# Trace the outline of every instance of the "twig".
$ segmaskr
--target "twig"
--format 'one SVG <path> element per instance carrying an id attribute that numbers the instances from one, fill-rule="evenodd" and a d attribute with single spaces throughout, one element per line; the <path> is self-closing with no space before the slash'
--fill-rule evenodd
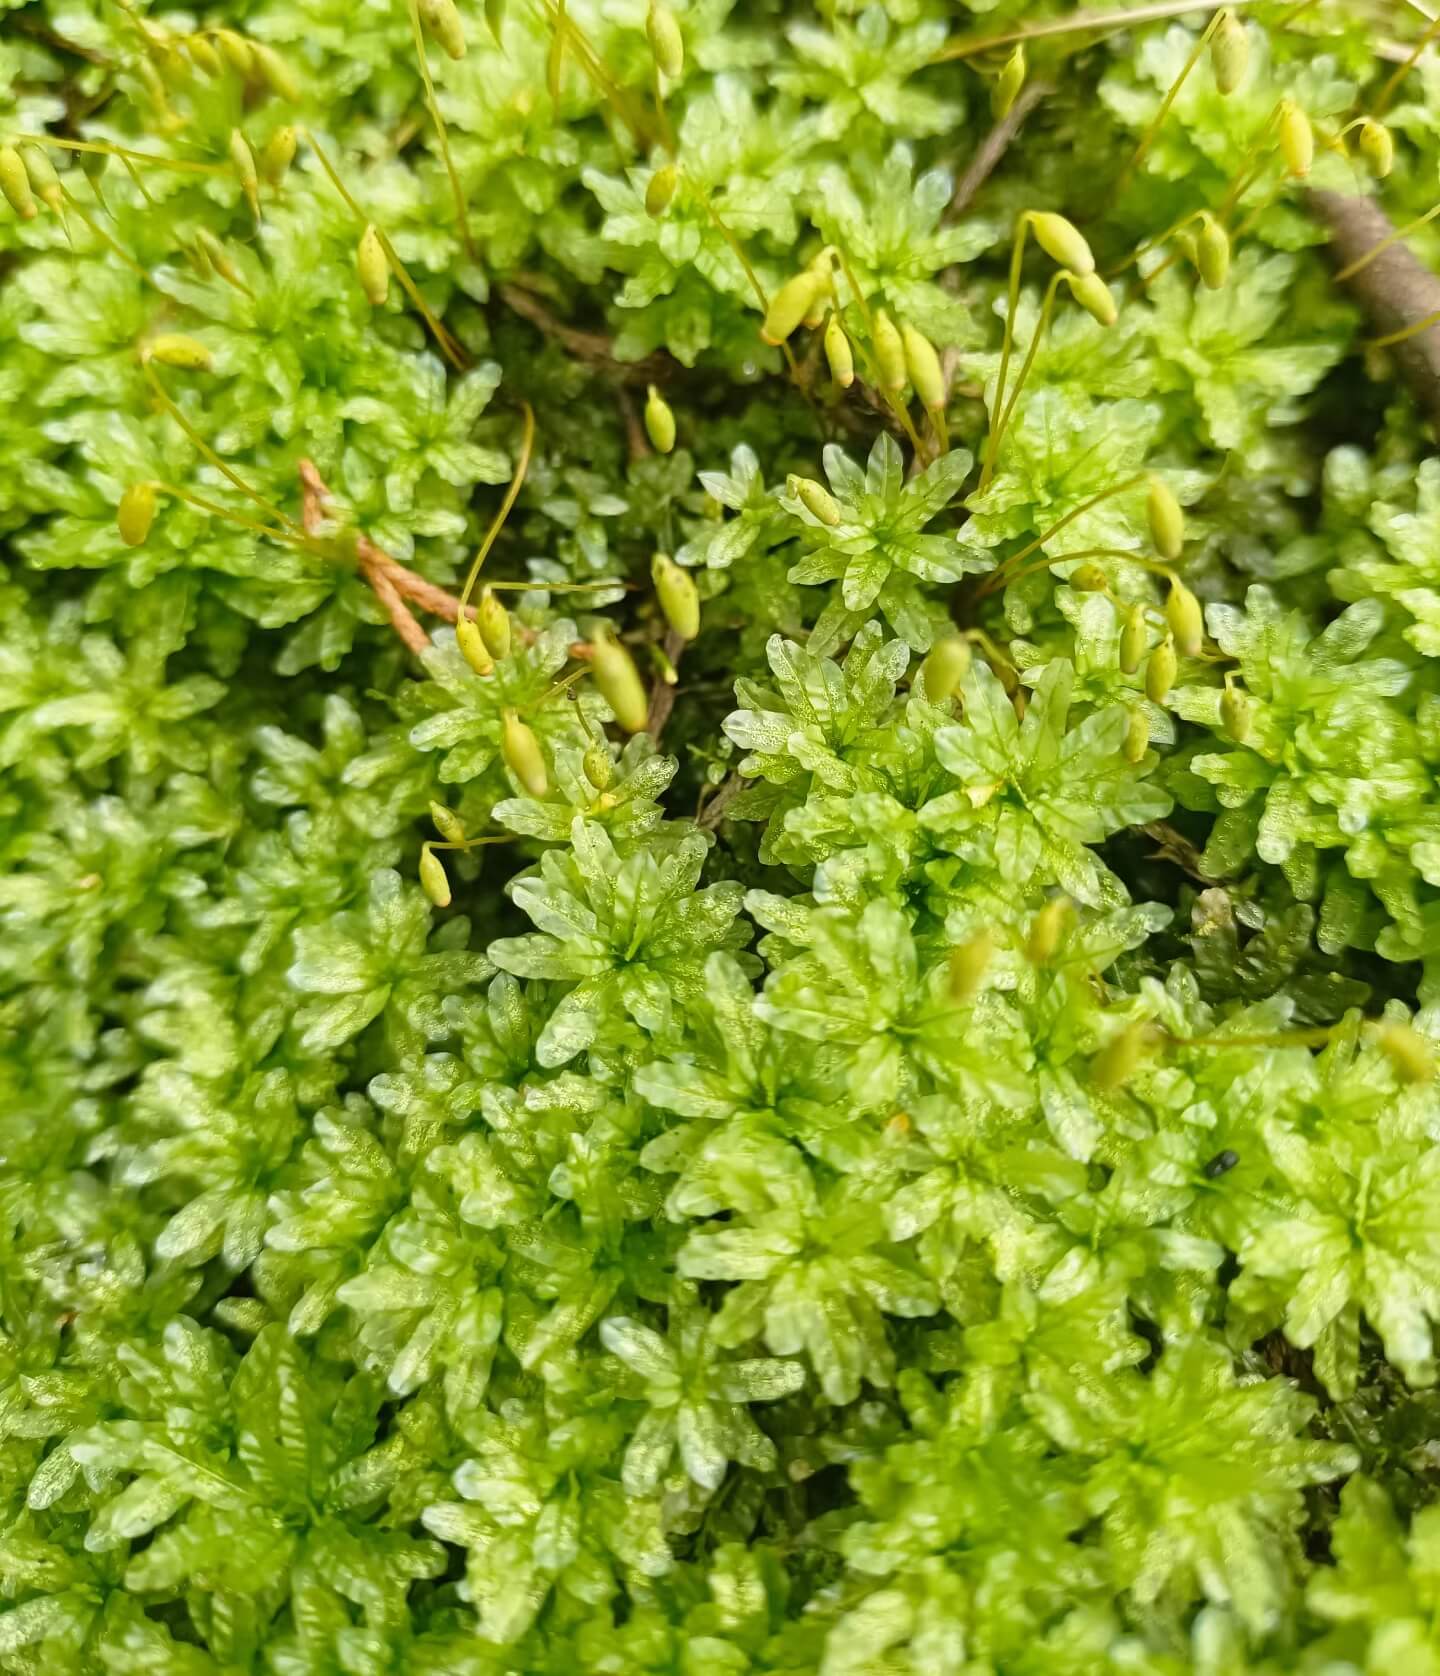
<path id="1" fill-rule="evenodd" d="M 574 328 L 557 318 L 537 296 L 519 286 L 507 283 L 497 286 L 497 293 L 505 305 L 578 358 L 629 382 L 640 383 L 657 382 L 667 377 L 674 368 L 667 357 L 654 353 L 635 363 L 622 361 L 615 356 L 612 340 L 603 334 Z"/>
<path id="2" fill-rule="evenodd" d="M 964 352 L 951 345 L 941 355 L 941 364 L 947 397 L 947 405 L 950 398 L 957 395 L 972 400 L 983 399 L 983 387 L 974 381 L 956 382 L 958 374 L 964 363 Z"/>
<path id="3" fill-rule="evenodd" d="M 1166 821 L 1158 821 L 1140 825 L 1133 829 L 1156 842 L 1155 857 L 1172 863 L 1198 881 L 1209 884 L 1215 881 L 1203 871 L 1201 852 L 1176 828 Z"/>
<path id="4" fill-rule="evenodd" d="M 956 220 L 964 213 L 1012 144 L 1022 126 L 1035 107 L 1054 91 L 1054 83 L 1037 79 L 1023 87 L 1009 111 L 993 125 L 958 182 L 946 213 L 947 219 Z"/>
<path id="5" fill-rule="evenodd" d="M 697 815 L 696 824 L 701 830 L 714 831 L 725 818 L 725 812 L 745 788 L 745 779 L 737 771 L 731 773 L 715 794 Z"/>
<path id="6" fill-rule="evenodd" d="M 10 26 L 31 35 L 53 49 L 72 55 L 94 65 L 109 66 L 114 62 L 112 58 L 97 50 L 58 33 L 42 24 L 38 20 L 24 17 L 15 12 L 10 21 Z"/>
<path id="7" fill-rule="evenodd" d="M 1415 328 L 1440 310 L 1440 278 L 1426 269 L 1404 244 L 1395 241 L 1344 281 L 1383 336 Z M 1314 188 L 1306 194 L 1306 202 L 1329 229 L 1333 251 L 1342 270 L 1355 263 L 1395 232 L 1392 224 L 1373 200 Z M 1397 363 L 1436 433 L 1440 435 L 1440 323 L 1420 330 L 1392 346 Z"/>
<path id="8" fill-rule="evenodd" d="M 944 217 L 952 222 L 962 216 L 1002 159 L 1028 117 L 1039 104 L 1054 91 L 1054 84 L 1041 79 L 1023 87 L 1008 113 L 992 126 L 959 181 Z M 955 392 L 955 382 L 962 364 L 961 352 L 947 347 L 941 359 L 946 405 Z M 959 291 L 963 268 L 957 264 L 941 272 L 938 283 L 951 292 Z"/>
<path id="9" fill-rule="evenodd" d="M 625 429 L 628 455 L 632 464 L 649 456 L 652 452 L 639 413 L 623 383 L 616 390 L 616 397 Z"/>
<path id="10" fill-rule="evenodd" d="M 659 676 L 652 687 L 646 730 L 657 744 L 674 708 L 676 696 L 676 684 Z M 677 668 L 687 643 L 673 629 L 667 631 L 663 646 L 665 656 L 671 666 Z"/>

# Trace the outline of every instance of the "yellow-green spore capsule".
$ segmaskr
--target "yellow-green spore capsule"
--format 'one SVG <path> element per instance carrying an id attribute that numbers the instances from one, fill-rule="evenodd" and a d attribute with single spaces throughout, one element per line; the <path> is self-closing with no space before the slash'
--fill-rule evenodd
<path id="1" fill-rule="evenodd" d="M 883 389 L 892 394 L 897 394 L 905 388 L 908 375 L 904 341 L 900 332 L 883 308 L 875 313 L 873 323 L 873 347 L 880 374 L 880 382 Z"/>
<path id="2" fill-rule="evenodd" d="M 485 644 L 478 622 L 467 615 L 463 615 L 457 620 L 455 632 L 458 646 L 467 664 L 478 675 L 485 677 L 492 675 L 494 668 L 494 659 Z"/>
<path id="3" fill-rule="evenodd" d="M 809 312 L 825 283 L 823 275 L 807 269 L 788 280 L 771 296 L 760 334 L 769 345 L 776 346 L 788 340 Z"/>
<path id="4" fill-rule="evenodd" d="M 643 732 L 648 723 L 649 698 L 633 659 L 628 651 L 606 626 L 597 632 L 592 642 L 592 671 L 596 687 L 609 706 L 621 727 L 631 733 Z"/>
<path id="5" fill-rule="evenodd" d="M 467 835 L 465 825 L 450 808 L 432 799 L 428 807 L 432 822 L 442 839 L 455 843 L 463 843 Z"/>
<path id="6" fill-rule="evenodd" d="M 1098 273 L 1081 274 L 1065 271 L 1065 279 L 1074 300 L 1104 327 L 1113 326 L 1118 318 L 1118 309 L 1111 290 Z"/>
<path id="7" fill-rule="evenodd" d="M 997 120 L 1002 119 L 1009 113 L 1026 79 L 1027 63 L 1025 48 L 1022 41 L 1014 47 L 996 79 L 992 93 L 992 111 Z"/>
<path id="8" fill-rule="evenodd" d="M 1202 215 L 1200 228 L 1195 241 L 1195 261 L 1203 283 L 1209 290 L 1222 289 L 1228 277 L 1231 255 L 1231 244 L 1225 229 L 1209 213 Z"/>
<path id="9" fill-rule="evenodd" d="M 194 69 L 193 61 L 186 56 L 179 41 L 171 38 L 151 48 L 153 55 L 152 62 L 163 82 L 168 83 L 172 86 L 179 86 L 192 76 Z"/>
<path id="10" fill-rule="evenodd" d="M 40 146 L 31 144 L 25 147 L 22 153 L 22 159 L 35 195 L 53 212 L 59 212 L 64 202 L 64 189 L 47 153 Z"/>
<path id="11" fill-rule="evenodd" d="M 1367 117 L 1361 124 L 1358 144 L 1360 152 L 1373 176 L 1378 179 L 1386 179 L 1392 171 L 1394 162 L 1394 142 L 1390 130 L 1381 122 Z"/>
<path id="12" fill-rule="evenodd" d="M 1144 710 L 1137 705 L 1129 711 L 1126 731 L 1122 746 L 1122 753 L 1126 761 L 1133 765 L 1140 764 L 1149 748 L 1150 736 L 1149 720 Z"/>
<path id="13" fill-rule="evenodd" d="M 549 785 L 544 758 L 537 736 L 512 707 L 502 712 L 501 749 L 503 760 L 522 786 L 532 797 L 544 797 L 548 791 Z"/>
<path id="14" fill-rule="evenodd" d="M 933 413 L 943 410 L 946 404 L 946 388 L 939 357 L 932 343 L 918 329 L 905 322 L 900 328 L 906 369 L 917 396 L 926 410 Z"/>
<path id="15" fill-rule="evenodd" d="M 423 891 L 434 906 L 442 908 L 449 906 L 452 899 L 451 888 L 445 868 L 428 844 L 422 845 L 419 863 L 419 876 Z"/>
<path id="16" fill-rule="evenodd" d="M 261 178 L 273 189 L 280 185 L 296 155 L 297 145 L 297 134 L 293 127 L 287 125 L 276 129 L 262 149 L 259 160 Z"/>
<path id="17" fill-rule="evenodd" d="M 1245 29 L 1233 12 L 1227 8 L 1220 17 L 1210 43 L 1211 66 L 1217 90 L 1225 96 L 1233 93 L 1243 80 L 1249 63 L 1249 40 Z"/>
<path id="18" fill-rule="evenodd" d="M 673 411 L 654 385 L 648 387 L 647 399 L 644 411 L 644 422 L 647 434 L 653 447 L 661 454 L 668 454 L 674 449 L 676 438 L 676 421 Z"/>
<path id="19" fill-rule="evenodd" d="M 587 749 L 582 760 L 583 771 L 591 786 L 598 792 L 605 792 L 613 781 L 613 762 L 607 746 L 597 742 Z"/>
<path id="20" fill-rule="evenodd" d="M 821 523 L 829 527 L 837 526 L 841 520 L 841 511 L 838 503 L 825 487 L 816 480 L 808 478 L 796 478 L 794 485 L 794 493 L 804 507 Z"/>
<path id="21" fill-rule="evenodd" d="M 146 541 L 154 521 L 157 503 L 154 485 L 148 481 L 129 485 L 123 493 L 117 508 L 117 527 L 122 540 L 127 546 L 138 547 Z"/>
<path id="22" fill-rule="evenodd" d="M 994 938 L 990 931 L 984 930 L 950 951 L 948 959 L 948 989 L 951 1000 L 957 1005 L 965 1005 L 974 998 L 981 988 L 993 954 Z"/>
<path id="23" fill-rule="evenodd" d="M 1434 1076 L 1435 1068 L 1434 1052 L 1430 1042 L 1410 1025 L 1390 1020 L 1382 1020 L 1373 1027 L 1374 1039 L 1389 1059 L 1397 1074 L 1404 1083 L 1416 1084 L 1428 1081 Z"/>
<path id="24" fill-rule="evenodd" d="M 257 163 L 248 141 L 239 129 L 232 129 L 229 139 L 229 153 L 244 195 L 252 213 L 259 218 L 259 180 Z"/>
<path id="25" fill-rule="evenodd" d="M 509 657 L 512 641 L 512 628 L 509 613 L 493 590 L 486 586 L 482 591 L 477 607 L 476 619 L 483 639 L 488 650 L 497 661 Z"/>
<path id="26" fill-rule="evenodd" d="M 684 66 L 684 42 L 678 21 L 673 11 L 661 0 L 651 0 L 647 18 L 647 33 L 657 67 L 666 78 L 673 81 L 682 77 Z"/>
<path id="27" fill-rule="evenodd" d="M 1124 674 L 1133 674 L 1138 670 L 1146 652 L 1149 636 L 1146 610 L 1144 604 L 1136 603 L 1129 607 L 1122 627 L 1119 641 L 1118 658 L 1120 668 Z"/>
<path id="28" fill-rule="evenodd" d="M 1153 703 L 1162 704 L 1168 699 L 1178 672 L 1178 660 L 1173 638 L 1168 633 L 1151 653 L 1145 667 L 1145 694 Z"/>
<path id="29" fill-rule="evenodd" d="M 150 58 L 146 57 L 135 63 L 134 68 L 149 98 L 156 106 L 166 127 L 174 127 L 173 114 L 169 109 L 168 94 L 160 72 Z"/>
<path id="30" fill-rule="evenodd" d="M 1178 654 L 1188 657 L 1199 657 L 1203 644 L 1203 614 L 1198 600 L 1191 590 L 1177 578 L 1173 578 L 1166 604 L 1166 616 Z"/>
<path id="31" fill-rule="evenodd" d="M 1070 587 L 1083 592 L 1103 592 L 1109 587 L 1108 579 L 1104 570 L 1097 564 L 1088 561 L 1079 565 L 1067 578 Z"/>
<path id="32" fill-rule="evenodd" d="M 237 73 L 248 79 L 256 72 L 256 61 L 251 43 L 234 30 L 222 28 L 215 31 L 215 39 L 223 57 Z"/>
<path id="33" fill-rule="evenodd" d="M 461 18 L 453 0 L 418 0 L 420 15 L 425 29 L 453 61 L 463 59 L 466 51 L 466 42 Z"/>
<path id="34" fill-rule="evenodd" d="M 1038 966 L 1047 964 L 1055 955 L 1073 914 L 1073 904 L 1068 896 L 1058 895 L 1049 899 L 1035 915 L 1026 941 L 1025 954 L 1031 964 Z"/>
<path id="35" fill-rule="evenodd" d="M 263 42 L 248 42 L 252 53 L 255 70 L 267 88 L 278 97 L 289 103 L 298 104 L 302 96 L 300 85 L 286 60 L 273 48 Z"/>
<path id="36" fill-rule="evenodd" d="M 853 384 L 855 376 L 853 350 L 838 312 L 832 309 L 827 320 L 824 338 L 824 349 L 831 376 L 841 388 L 848 389 Z"/>
<path id="37" fill-rule="evenodd" d="M 1301 179 L 1309 175 L 1314 156 L 1314 137 L 1312 125 L 1305 111 L 1292 99 L 1286 98 L 1281 105 L 1278 130 L 1280 149 L 1290 174 Z"/>
<path id="38" fill-rule="evenodd" d="M 653 173 L 646 187 L 644 202 L 647 213 L 653 218 L 659 218 L 665 214 L 674 198 L 678 187 L 679 173 L 675 164 L 667 163 Z"/>
<path id="39" fill-rule="evenodd" d="M 206 263 L 217 276 L 227 283 L 239 289 L 244 289 L 244 282 L 221 241 L 207 229 L 202 227 L 196 231 L 196 243 Z"/>
<path id="40" fill-rule="evenodd" d="M 973 657 L 970 643 L 962 636 L 957 634 L 944 637 L 934 644 L 921 666 L 920 679 L 925 698 L 933 705 L 943 704 L 955 694 L 970 669 Z"/>
<path id="41" fill-rule="evenodd" d="M 1088 243 L 1073 223 L 1063 216 L 1052 212 L 1032 211 L 1029 215 L 1031 229 L 1043 250 L 1060 266 L 1082 276 L 1095 272 L 1095 261 Z"/>
<path id="42" fill-rule="evenodd" d="M 205 35 L 195 34 L 185 40 L 185 49 L 192 61 L 203 74 L 212 78 L 222 74 L 225 66 L 219 51 Z"/>
<path id="43" fill-rule="evenodd" d="M 1184 514 L 1176 497 L 1166 482 L 1158 476 L 1152 475 L 1149 480 L 1146 507 L 1148 524 L 1153 544 L 1162 558 L 1171 563 L 1178 561 L 1183 551 L 1185 525 Z"/>
<path id="44" fill-rule="evenodd" d="M 652 575 L 661 609 L 671 629 L 687 642 L 696 638 L 700 628 L 700 601 L 694 578 L 668 555 L 657 552 L 652 562 Z"/>
<path id="45" fill-rule="evenodd" d="M 373 307 L 382 307 L 389 295 L 390 268 L 384 246 L 375 227 L 367 224 L 357 246 L 356 265 L 362 291 Z"/>
<path id="46" fill-rule="evenodd" d="M 1116 1093 L 1132 1079 L 1153 1045 L 1154 1037 L 1153 1027 L 1144 1023 L 1132 1022 L 1091 1060 L 1090 1072 L 1091 1080 L 1102 1092 Z"/>
<path id="47" fill-rule="evenodd" d="M 808 270 L 816 275 L 818 282 L 814 297 L 802 320 L 802 324 L 810 329 L 818 329 L 823 323 L 833 298 L 833 265 L 828 252 L 822 251 L 807 266 Z"/>
<path id="48" fill-rule="evenodd" d="M 33 220 L 38 213 L 28 173 L 23 160 L 14 146 L 6 144 L 0 147 L 0 191 L 21 220 Z"/>
<path id="49" fill-rule="evenodd" d="M 1245 744 L 1251 735 L 1253 724 L 1253 713 L 1249 694 L 1228 679 L 1221 696 L 1220 707 L 1221 720 L 1226 730 L 1237 743 Z"/>
<path id="50" fill-rule="evenodd" d="M 162 333 L 149 341 L 146 352 L 149 358 L 163 365 L 185 371 L 206 371 L 212 367 L 211 353 L 203 343 L 191 336 L 179 333 Z"/>

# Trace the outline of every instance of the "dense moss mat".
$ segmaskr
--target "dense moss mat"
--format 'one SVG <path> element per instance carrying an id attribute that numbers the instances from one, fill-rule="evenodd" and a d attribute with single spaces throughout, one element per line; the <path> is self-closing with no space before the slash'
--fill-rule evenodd
<path id="1" fill-rule="evenodd" d="M 196 14 L 110 0 L 0 0 L 0 1262 L 0 1670 L 16 1676 L 1279 1676 L 1436 1676 L 1440 1665 L 1434 1321 L 1440 1314 L 1440 806 L 1440 500 L 1426 299 L 1440 222 L 1350 279 L 1354 230 L 1423 217 L 1440 164 L 1440 68 L 1417 13 L 1341 0 L 1079 17 L 1057 0 L 658 4 L 621 0 L 243 0 Z"/>

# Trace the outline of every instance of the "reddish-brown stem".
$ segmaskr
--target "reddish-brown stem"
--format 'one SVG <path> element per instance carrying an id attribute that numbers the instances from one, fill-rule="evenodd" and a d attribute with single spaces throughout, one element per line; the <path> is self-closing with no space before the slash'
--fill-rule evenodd
<path id="1" fill-rule="evenodd" d="M 458 622 L 462 608 L 458 599 L 447 591 L 429 582 L 377 547 L 367 537 L 361 537 L 357 543 L 357 549 L 367 561 L 377 565 L 383 571 L 400 594 L 422 608 L 452 623 Z M 475 606 L 463 607 L 465 616 L 475 617 Z"/>
<path id="2" fill-rule="evenodd" d="M 407 598 L 451 623 L 456 622 L 461 608 L 459 600 L 402 565 L 363 533 L 356 538 L 355 551 L 358 571 L 377 596 L 395 630 L 407 647 L 417 655 L 428 646 L 428 636 L 405 602 Z M 330 493 L 313 462 L 306 458 L 299 462 L 298 470 L 302 487 L 302 527 L 309 536 L 321 532 L 325 519 L 324 504 Z"/>
<path id="3" fill-rule="evenodd" d="M 360 571 L 384 608 L 393 628 L 410 651 L 418 657 L 428 646 L 428 638 L 423 627 L 406 606 L 385 568 L 366 557 L 357 543 Z"/>

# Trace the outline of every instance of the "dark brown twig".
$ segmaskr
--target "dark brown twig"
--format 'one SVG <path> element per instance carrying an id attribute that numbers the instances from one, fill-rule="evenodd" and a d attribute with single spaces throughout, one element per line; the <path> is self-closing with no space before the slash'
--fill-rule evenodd
<path id="1" fill-rule="evenodd" d="M 652 451 L 636 406 L 627 389 L 622 384 L 617 386 L 615 393 L 625 430 L 628 455 L 632 464 L 649 456 Z"/>
<path id="2" fill-rule="evenodd" d="M 722 823 L 728 808 L 745 788 L 746 782 L 738 772 L 732 772 L 715 793 L 697 814 L 696 824 L 702 830 L 713 831 Z"/>
<path id="3" fill-rule="evenodd" d="M 617 377 L 633 383 L 657 382 L 667 377 L 674 367 L 667 357 L 655 354 L 634 362 L 624 362 L 616 358 L 612 340 L 604 334 L 577 329 L 562 321 L 533 293 L 517 285 L 508 283 L 497 286 L 497 294 L 506 306 L 578 358 Z"/>
<path id="4" fill-rule="evenodd" d="M 17 13 L 10 18 L 9 26 L 29 34 L 51 48 L 79 58 L 94 65 L 109 66 L 115 62 L 112 58 L 90 46 L 84 45 L 49 28 L 35 19 L 23 17 Z"/>
<path id="5" fill-rule="evenodd" d="M 1166 821 L 1157 821 L 1139 826 L 1135 830 L 1156 842 L 1155 858 L 1171 862 L 1196 880 L 1207 884 L 1213 882 L 1203 869 L 1201 853 L 1179 830 Z"/>
<path id="6" fill-rule="evenodd" d="M 646 729 L 657 744 L 673 710 L 676 698 L 676 684 L 659 677 L 652 689 Z M 668 630 L 663 643 L 664 654 L 673 668 L 677 669 L 687 643 L 673 630 Z"/>
<path id="7" fill-rule="evenodd" d="M 1008 112 L 994 124 L 959 180 L 946 213 L 948 220 L 958 219 L 967 209 L 1005 154 L 1030 114 L 1040 102 L 1054 92 L 1054 84 L 1041 79 L 1032 81 L 1022 88 Z"/>
<path id="8" fill-rule="evenodd" d="M 1397 241 L 1344 280 L 1382 336 L 1412 327 L 1440 311 L 1440 278 L 1424 267 L 1404 243 Z M 1392 224 L 1373 199 L 1314 189 L 1306 194 L 1307 204 L 1329 229 L 1332 248 L 1342 270 L 1356 262 L 1394 233 Z M 1440 326 L 1439 322 L 1391 347 L 1399 367 L 1436 433 L 1440 435 Z"/>
<path id="9" fill-rule="evenodd" d="M 1002 159 L 1028 117 L 1039 104 L 1054 91 L 1054 83 L 1039 79 L 1031 82 L 1023 88 L 1009 111 L 992 126 L 957 184 L 946 212 L 946 219 L 953 221 L 963 215 Z M 954 394 L 963 359 L 960 351 L 948 346 L 942 353 L 941 364 L 947 402 Z M 951 292 L 959 291 L 962 269 L 957 265 L 943 271 L 938 282 Z M 976 387 L 975 394 L 984 394 Z"/>

